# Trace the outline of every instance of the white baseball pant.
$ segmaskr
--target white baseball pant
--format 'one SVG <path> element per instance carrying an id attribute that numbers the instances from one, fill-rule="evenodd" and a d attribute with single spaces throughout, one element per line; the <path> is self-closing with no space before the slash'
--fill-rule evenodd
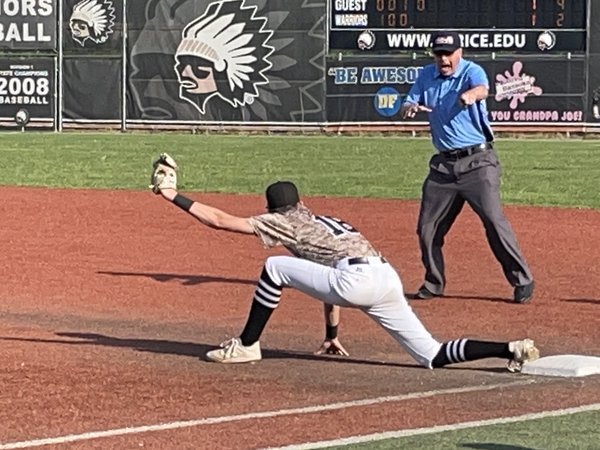
<path id="1" fill-rule="evenodd" d="M 364 258 L 368 263 L 349 264 L 352 258 L 343 259 L 333 268 L 299 258 L 287 256 L 274 256 L 268 258 L 265 264 L 266 271 L 274 282 L 280 285 L 294 288 L 325 303 L 345 307 L 359 308 L 381 326 L 422 366 L 432 368 L 432 363 L 442 344 L 434 339 L 415 314 L 405 298 L 402 283 L 399 276 L 392 266 L 379 257 Z"/>

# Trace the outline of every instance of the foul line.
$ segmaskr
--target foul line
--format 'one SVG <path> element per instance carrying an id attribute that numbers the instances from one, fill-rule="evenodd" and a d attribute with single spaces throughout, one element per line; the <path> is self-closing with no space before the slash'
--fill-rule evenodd
<path id="1" fill-rule="evenodd" d="M 502 388 L 520 386 L 535 383 L 534 378 L 512 382 L 480 386 L 474 386 L 417 392 L 402 395 L 378 397 L 367 399 L 304 407 L 226 416 L 212 417 L 194 420 L 178 421 L 145 426 L 129 427 L 100 431 L 90 432 L 16 442 L 0 443 L 0 450 L 10 450 L 81 441 L 160 431 L 188 428 L 240 421 L 277 417 L 289 415 L 296 415 L 316 413 L 335 410 L 415 399 L 419 399 L 441 395 L 457 394 L 482 391 L 487 391 Z"/>
<path id="2" fill-rule="evenodd" d="M 363 443 L 367 442 L 421 435 L 471 428 L 503 424 L 568 415 L 584 412 L 600 410 L 600 403 L 597 403 L 578 407 L 533 413 L 516 416 L 478 421 L 463 422 L 450 425 L 437 426 L 426 428 L 409 429 L 390 432 L 362 435 L 334 440 L 316 442 L 279 447 L 266 448 L 261 450 L 304 450 L 317 449 Z"/>

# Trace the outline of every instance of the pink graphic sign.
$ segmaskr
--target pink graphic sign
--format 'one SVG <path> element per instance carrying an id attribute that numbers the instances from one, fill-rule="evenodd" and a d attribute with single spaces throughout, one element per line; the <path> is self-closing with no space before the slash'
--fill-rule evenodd
<path id="1" fill-rule="evenodd" d="M 523 65 L 521 61 L 516 61 L 512 67 L 512 74 L 508 69 L 502 74 L 497 74 L 495 86 L 496 90 L 496 101 L 510 100 L 510 108 L 514 110 L 520 103 L 524 103 L 527 95 L 541 95 L 544 91 L 539 87 L 535 85 L 535 77 L 522 73 Z"/>

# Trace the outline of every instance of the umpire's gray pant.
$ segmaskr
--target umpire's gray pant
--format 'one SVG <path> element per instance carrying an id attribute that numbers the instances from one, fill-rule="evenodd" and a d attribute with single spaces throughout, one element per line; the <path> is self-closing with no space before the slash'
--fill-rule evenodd
<path id="1" fill-rule="evenodd" d="M 511 226 L 503 212 L 500 197 L 500 187 L 501 167 L 496 153 L 493 149 L 456 160 L 447 159 L 443 154 L 436 154 L 430 160 L 430 171 L 423 185 L 422 192 L 422 199 L 417 228 L 422 256 L 422 261 L 426 270 L 424 286 L 433 294 L 442 295 L 446 284 L 442 250 L 444 239 L 461 210 L 466 201 L 480 218 L 485 228 L 487 239 L 495 257 L 501 264 L 505 277 L 512 286 L 526 285 L 533 281 L 532 275 L 524 259 Z"/>

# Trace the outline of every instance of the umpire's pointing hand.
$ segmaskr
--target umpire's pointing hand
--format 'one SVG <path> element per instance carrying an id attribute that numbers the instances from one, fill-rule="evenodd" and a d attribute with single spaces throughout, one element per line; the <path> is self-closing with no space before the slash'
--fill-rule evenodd
<path id="1" fill-rule="evenodd" d="M 407 103 L 402 106 L 401 112 L 401 116 L 403 119 L 410 118 L 414 118 L 418 112 L 431 112 L 431 109 L 423 105 Z"/>
<path id="2" fill-rule="evenodd" d="M 473 92 L 469 91 L 462 93 L 460 97 L 460 102 L 461 106 L 466 107 L 472 105 L 477 101 L 477 97 L 476 96 Z"/>

